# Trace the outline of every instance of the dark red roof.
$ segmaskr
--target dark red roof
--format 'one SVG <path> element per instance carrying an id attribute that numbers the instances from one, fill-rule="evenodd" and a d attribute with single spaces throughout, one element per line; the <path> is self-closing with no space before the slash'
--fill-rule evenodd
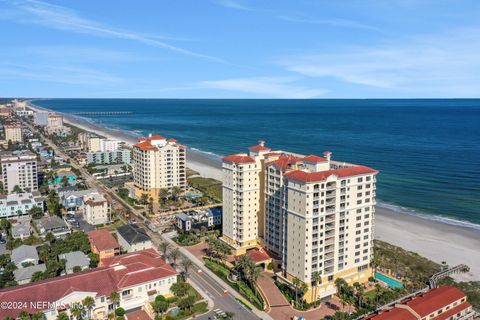
<path id="1" fill-rule="evenodd" d="M 254 250 L 246 253 L 255 263 L 263 262 L 264 261 L 271 259 L 271 256 L 265 251 Z"/>
<path id="2" fill-rule="evenodd" d="M 177 140 L 173 138 L 171 138 L 166 141 L 168 142 L 177 142 Z"/>
<path id="3" fill-rule="evenodd" d="M 152 320 L 148 314 L 143 310 L 137 310 L 132 312 L 126 313 L 126 316 L 127 320 Z"/>
<path id="4" fill-rule="evenodd" d="M 465 302 L 460 304 L 453 308 L 445 312 L 438 316 L 433 318 L 435 320 L 446 320 L 450 318 L 452 316 L 464 310 L 469 309 L 472 307 L 470 303 L 466 301 Z"/>
<path id="5" fill-rule="evenodd" d="M 274 152 L 269 152 L 271 153 L 262 154 L 267 157 L 274 156 L 280 156 L 281 154 L 282 153 Z"/>
<path id="6" fill-rule="evenodd" d="M 297 162 L 301 161 L 301 158 L 289 155 L 290 156 L 281 156 L 277 159 L 273 161 L 267 163 L 266 165 L 274 165 L 278 167 L 280 169 L 284 170 L 288 169 L 291 165 Z"/>
<path id="7" fill-rule="evenodd" d="M 95 230 L 88 233 L 88 237 L 89 237 L 91 243 L 100 251 L 108 250 L 112 249 L 119 248 L 119 244 L 117 241 L 107 229 L 98 229 L 100 230 Z"/>
<path id="8" fill-rule="evenodd" d="M 449 286 L 443 286 L 438 288 L 433 289 L 424 294 L 415 297 L 408 301 L 404 303 L 417 313 L 422 317 L 424 317 L 452 303 L 465 297 L 465 295 L 462 291 L 457 288 Z"/>
<path id="9" fill-rule="evenodd" d="M 255 145 L 257 146 L 253 146 L 249 147 L 249 150 L 254 151 L 264 151 L 271 150 L 270 148 L 260 145 Z"/>
<path id="10" fill-rule="evenodd" d="M 314 163 L 325 162 L 328 160 L 326 158 L 320 157 L 316 155 L 310 155 L 305 157 L 301 160 L 308 162 Z"/>
<path id="11" fill-rule="evenodd" d="M 0 301 L 15 302 L 21 301 L 26 303 L 27 307 L 25 311 L 32 313 L 42 310 L 35 310 L 32 302 L 36 302 L 40 297 L 43 302 L 53 303 L 75 291 L 92 292 L 96 293 L 96 297 L 103 296 L 108 296 L 113 292 L 118 292 L 127 287 L 176 275 L 176 271 L 162 260 L 157 252 L 153 249 L 149 249 L 105 259 L 101 262 L 103 266 L 98 268 L 68 275 L 45 280 L 33 283 L 0 290 Z M 0 309 L 0 319 L 9 316 L 16 316 L 23 309 Z"/>
<path id="12" fill-rule="evenodd" d="M 412 314 L 409 310 L 397 307 L 392 309 L 380 311 L 380 313 L 379 314 L 368 317 L 365 319 L 378 320 L 417 320 L 417 317 Z"/>
<path id="13" fill-rule="evenodd" d="M 151 135 L 153 136 L 149 136 L 148 139 L 149 140 L 165 140 L 165 137 L 164 137 L 160 135 Z"/>
<path id="14" fill-rule="evenodd" d="M 141 149 L 142 150 L 158 150 L 158 148 L 153 146 L 149 140 L 144 140 L 134 145 L 134 147 L 137 147 Z"/>
<path id="15" fill-rule="evenodd" d="M 247 155 L 242 155 L 236 154 L 238 155 L 233 155 L 225 156 L 223 159 L 224 162 L 243 163 L 254 163 L 255 161 L 253 158 Z"/>
<path id="16" fill-rule="evenodd" d="M 304 182 L 312 182 L 323 181 L 327 179 L 330 175 L 335 175 L 341 178 L 367 174 L 371 174 L 378 173 L 378 171 L 374 169 L 364 166 L 353 166 L 355 167 L 343 168 L 333 170 L 314 172 L 308 172 L 300 170 L 296 170 L 286 173 L 285 177 L 290 178 L 288 179 Z"/>

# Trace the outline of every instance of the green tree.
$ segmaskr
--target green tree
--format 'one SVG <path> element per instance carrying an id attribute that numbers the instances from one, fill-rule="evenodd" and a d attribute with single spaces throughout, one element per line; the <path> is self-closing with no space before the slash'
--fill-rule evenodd
<path id="1" fill-rule="evenodd" d="M 176 262 L 180 254 L 179 250 L 178 248 L 174 248 L 170 253 L 169 258 L 171 261 L 172 266 L 176 267 Z"/>
<path id="2" fill-rule="evenodd" d="M 168 200 L 169 194 L 169 193 L 168 189 L 162 188 L 159 193 L 159 202 L 161 205 L 165 205 L 167 200 Z"/>
<path id="3" fill-rule="evenodd" d="M 190 286 L 189 284 L 182 281 L 180 281 L 171 285 L 170 290 L 174 295 L 178 297 L 182 297 L 186 295 L 188 292 L 190 288 Z"/>
<path id="4" fill-rule="evenodd" d="M 167 257 L 168 253 L 170 250 L 170 245 L 166 242 L 161 242 L 159 245 L 159 249 L 162 255 L 162 258 L 165 260 Z"/>
<path id="5" fill-rule="evenodd" d="M 21 193 L 23 192 L 22 188 L 18 185 L 15 185 L 12 191 L 12 193 Z"/>
<path id="6" fill-rule="evenodd" d="M 155 312 L 160 315 L 163 316 L 164 312 L 166 312 L 168 310 L 169 304 L 167 301 L 159 301 L 155 300 L 155 301 L 151 303 L 152 306 Z"/>
<path id="7" fill-rule="evenodd" d="M 72 316 L 78 320 L 78 319 L 82 319 L 83 313 L 84 315 L 85 310 L 84 306 L 81 304 L 77 303 L 75 304 L 74 304 L 70 311 L 71 311 Z"/>
<path id="8" fill-rule="evenodd" d="M 186 297 L 181 299 L 178 303 L 178 307 L 183 310 L 189 309 L 187 310 L 191 311 L 195 301 L 195 297 L 193 296 L 188 296 Z"/>
<path id="9" fill-rule="evenodd" d="M 82 303 L 84 307 L 87 311 L 87 317 L 90 318 L 91 318 L 91 312 L 93 308 L 95 305 L 95 301 L 93 297 L 87 296 L 82 302 Z"/>
<path id="10" fill-rule="evenodd" d="M 18 319 L 21 320 L 30 320 L 30 315 L 29 313 L 25 311 L 21 311 L 18 316 Z"/>
<path id="11" fill-rule="evenodd" d="M 185 281 L 188 277 L 188 273 L 190 269 L 193 265 L 192 261 L 186 258 L 183 258 L 181 264 L 182 267 L 184 271 L 184 275 Z"/>
<path id="12" fill-rule="evenodd" d="M 176 186 L 175 185 L 172 189 L 171 193 L 174 200 L 174 201 L 178 201 L 179 197 L 182 192 L 182 189 L 180 187 Z"/>
<path id="13" fill-rule="evenodd" d="M 79 266 L 74 266 L 72 270 L 74 274 L 75 273 L 82 271 L 82 268 Z"/>
<path id="14" fill-rule="evenodd" d="M 43 212 L 42 208 L 41 208 L 37 206 L 34 206 L 28 210 L 28 214 L 31 215 L 33 219 L 37 219 L 43 216 Z"/>
<path id="15" fill-rule="evenodd" d="M 317 302 L 318 286 L 321 282 L 321 276 L 319 272 L 314 272 L 312 276 L 313 283 L 314 287 L 314 307 L 316 307 Z"/>
<path id="16" fill-rule="evenodd" d="M 113 305 L 114 311 L 115 312 L 117 307 L 120 300 L 120 296 L 118 292 L 112 292 L 109 297 L 110 301 Z"/>
<path id="17" fill-rule="evenodd" d="M 227 319 L 232 320 L 235 318 L 235 313 L 230 311 L 226 311 L 228 312 L 225 312 Z"/>
<path id="18" fill-rule="evenodd" d="M 142 193 L 140 199 L 140 203 L 144 205 L 144 206 L 147 205 L 148 201 L 148 194 L 144 193 Z"/>
<path id="19" fill-rule="evenodd" d="M 60 182 L 60 184 L 63 186 L 61 187 L 65 187 L 69 186 L 69 178 L 67 176 L 63 176 Z"/>

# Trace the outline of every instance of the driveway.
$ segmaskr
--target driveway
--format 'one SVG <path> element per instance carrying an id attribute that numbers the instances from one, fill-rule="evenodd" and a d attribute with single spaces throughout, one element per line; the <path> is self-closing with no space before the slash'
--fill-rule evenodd
<path id="1" fill-rule="evenodd" d="M 323 302 L 316 309 L 308 311 L 297 311 L 290 305 L 284 296 L 275 284 L 273 278 L 274 274 L 263 272 L 257 281 L 258 287 L 259 285 L 264 293 L 265 293 L 270 309 L 268 313 L 274 320 L 289 320 L 296 316 L 301 317 L 308 320 L 312 319 L 313 320 L 322 319 L 327 316 L 335 314 L 336 311 L 329 307 Z M 338 310 L 342 311 L 342 307 L 337 298 L 331 298 L 329 303 L 337 306 Z"/>

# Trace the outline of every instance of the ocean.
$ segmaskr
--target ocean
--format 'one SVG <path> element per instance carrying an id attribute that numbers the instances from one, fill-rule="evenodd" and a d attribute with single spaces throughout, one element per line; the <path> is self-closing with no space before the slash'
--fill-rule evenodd
<path id="1" fill-rule="evenodd" d="M 33 101 L 36 105 L 64 113 L 96 111 L 132 111 L 133 115 L 125 116 L 91 117 L 87 120 L 112 128 L 125 130 L 138 137 L 153 133 L 176 138 L 184 144 L 202 152 L 208 157 L 218 158 L 224 155 L 244 151 L 262 138 L 271 149 L 280 149 L 307 154 L 321 154 L 326 150 L 332 151 L 334 160 L 345 161 L 369 166 L 379 170 L 377 193 L 380 205 L 398 211 L 480 230 L 480 99 L 417 99 L 289 100 L 131 99 L 45 99 Z"/>

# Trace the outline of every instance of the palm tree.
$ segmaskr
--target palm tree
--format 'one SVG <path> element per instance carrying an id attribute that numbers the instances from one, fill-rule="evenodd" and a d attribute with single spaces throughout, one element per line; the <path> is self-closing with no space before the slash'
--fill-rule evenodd
<path id="1" fill-rule="evenodd" d="M 362 307 L 363 297 L 364 291 L 363 287 L 360 283 L 356 282 L 353 285 L 353 286 L 355 290 L 355 294 L 357 299 L 358 307 L 360 310 Z"/>
<path id="2" fill-rule="evenodd" d="M 148 194 L 144 193 L 142 193 L 140 199 L 140 203 L 144 205 L 145 206 L 148 202 Z"/>
<path id="3" fill-rule="evenodd" d="M 164 204 L 165 200 L 168 198 L 169 194 L 169 193 L 168 189 L 163 188 L 161 189 L 160 190 L 159 195 L 159 199 L 158 199 L 160 204 Z"/>
<path id="4" fill-rule="evenodd" d="M 178 200 L 178 196 L 181 194 L 182 190 L 180 187 L 176 186 L 175 185 L 172 189 L 172 196 L 176 202 Z"/>
<path id="5" fill-rule="evenodd" d="M 69 320 L 69 317 L 67 313 L 62 311 L 63 312 L 61 312 L 57 315 L 56 320 Z"/>
<path id="6" fill-rule="evenodd" d="M 95 299 L 89 296 L 88 296 L 82 301 L 83 305 L 87 311 L 88 318 L 91 318 L 91 312 L 95 304 Z"/>
<path id="7" fill-rule="evenodd" d="M 319 272 L 318 271 L 313 273 L 312 277 L 315 284 L 314 289 L 314 307 L 316 307 L 317 300 L 318 286 L 318 285 L 321 281 L 321 276 Z"/>
<path id="8" fill-rule="evenodd" d="M 192 261 L 188 259 L 184 258 L 182 260 L 181 266 L 182 265 L 184 272 L 185 281 L 188 276 L 188 272 L 189 270 L 193 265 Z"/>
<path id="9" fill-rule="evenodd" d="M 161 242 L 159 245 L 160 252 L 162 253 L 162 258 L 165 260 L 167 257 L 168 252 L 170 249 L 170 245 L 166 242 Z"/>
<path id="10" fill-rule="evenodd" d="M 300 284 L 301 300 L 302 306 L 302 310 L 304 306 L 304 301 L 303 297 L 308 290 L 308 285 L 305 283 L 301 281 Z"/>
<path id="11" fill-rule="evenodd" d="M 297 303 L 298 299 L 298 287 L 300 284 L 300 279 L 296 277 L 294 277 L 292 281 L 293 285 L 294 285 L 295 295 L 295 304 Z"/>
<path id="12" fill-rule="evenodd" d="M 76 303 L 71 309 L 71 313 L 77 320 L 82 318 L 82 316 L 85 311 L 85 310 L 82 304 Z"/>
<path id="13" fill-rule="evenodd" d="M 112 292 L 109 298 L 114 307 L 114 314 L 116 311 L 118 303 L 120 300 L 120 296 L 118 292 Z"/>
<path id="14" fill-rule="evenodd" d="M 178 258 L 180 254 L 179 250 L 180 249 L 177 248 L 173 249 L 170 253 L 169 258 L 170 258 L 172 262 L 172 266 L 174 266 L 175 268 L 176 262 L 176 261 Z"/>

